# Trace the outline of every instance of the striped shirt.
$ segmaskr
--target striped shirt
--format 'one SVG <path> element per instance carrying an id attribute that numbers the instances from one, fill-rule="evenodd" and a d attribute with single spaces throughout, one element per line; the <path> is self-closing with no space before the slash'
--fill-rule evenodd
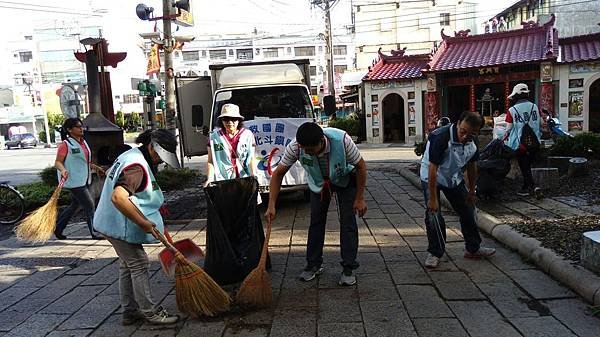
<path id="1" fill-rule="evenodd" d="M 345 134 L 344 141 L 344 145 L 346 158 L 346 162 L 349 164 L 356 165 L 362 158 L 360 153 L 356 145 L 352 140 L 348 134 Z M 291 166 L 299 159 L 300 147 L 295 138 L 287 146 L 283 157 L 279 164 L 287 167 Z M 327 160 L 327 155 L 330 150 L 329 138 L 325 137 L 325 150 L 321 154 L 317 156 L 319 163 L 323 162 Z M 327 167 L 324 165 L 320 165 L 321 168 Z M 325 173 L 324 176 L 328 176 Z"/>

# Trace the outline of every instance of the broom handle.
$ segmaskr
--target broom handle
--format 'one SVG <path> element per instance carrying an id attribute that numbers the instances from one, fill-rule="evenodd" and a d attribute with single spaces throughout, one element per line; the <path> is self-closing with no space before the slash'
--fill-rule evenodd
<path id="1" fill-rule="evenodd" d="M 175 255 L 180 254 L 181 254 L 174 245 L 169 242 L 165 236 L 161 233 L 160 233 L 156 227 L 153 227 L 152 231 L 152 235 L 156 238 L 170 251 Z"/>
<path id="2" fill-rule="evenodd" d="M 268 250 L 268 245 L 270 237 L 272 223 L 271 223 L 270 219 L 267 219 L 267 229 L 265 237 L 265 240 L 263 244 L 261 255 L 259 262 L 261 269 L 265 269 L 266 265 L 266 261 Z"/>

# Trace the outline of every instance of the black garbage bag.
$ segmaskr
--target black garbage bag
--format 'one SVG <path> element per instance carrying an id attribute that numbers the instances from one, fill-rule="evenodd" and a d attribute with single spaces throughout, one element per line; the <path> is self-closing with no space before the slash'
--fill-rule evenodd
<path id="1" fill-rule="evenodd" d="M 258 265 L 264 240 L 264 234 L 260 215 L 257 208 L 258 182 L 255 177 L 250 177 L 216 182 L 204 189 L 206 195 L 208 212 L 206 242 L 206 250 L 204 264 L 205 271 L 220 285 L 235 283 L 241 281 Z"/>
<path id="2" fill-rule="evenodd" d="M 493 139 L 480 153 L 479 159 L 477 163 L 479 175 L 477 185 L 477 189 L 478 195 L 489 198 L 493 198 L 502 192 L 502 188 L 504 184 L 504 179 L 510 170 L 511 168 L 511 159 L 516 155 L 510 147 L 506 146 L 502 140 L 498 139 Z"/>

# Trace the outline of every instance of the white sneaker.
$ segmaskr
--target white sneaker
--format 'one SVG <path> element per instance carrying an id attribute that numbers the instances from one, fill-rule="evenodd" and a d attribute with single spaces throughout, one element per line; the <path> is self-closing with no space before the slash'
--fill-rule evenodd
<path id="1" fill-rule="evenodd" d="M 355 284 L 356 284 L 356 277 L 351 269 L 347 269 L 349 270 L 344 270 L 341 275 L 338 284 L 341 286 L 351 286 Z"/>
<path id="2" fill-rule="evenodd" d="M 440 258 L 435 256 L 430 253 L 428 253 L 428 255 L 425 261 L 425 267 L 428 268 L 433 268 L 431 269 L 438 267 L 438 266 L 440 262 Z"/>
<path id="3" fill-rule="evenodd" d="M 464 256 L 466 258 L 482 258 L 492 256 L 497 251 L 493 248 L 484 247 L 480 247 L 476 252 L 470 253 L 472 252 L 465 251 Z"/>

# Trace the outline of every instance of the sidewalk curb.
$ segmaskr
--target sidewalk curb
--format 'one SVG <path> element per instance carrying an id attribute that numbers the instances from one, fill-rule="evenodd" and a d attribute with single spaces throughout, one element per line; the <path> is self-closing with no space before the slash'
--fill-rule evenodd
<path id="1" fill-rule="evenodd" d="M 512 249 L 516 250 L 523 258 L 534 263 L 542 270 L 568 287 L 582 297 L 588 302 L 594 305 L 600 305 L 600 277 L 582 267 L 574 266 L 570 260 L 566 260 L 549 249 L 542 247 L 540 242 L 534 238 L 526 237 L 522 234 L 512 229 L 511 226 L 503 224 L 495 217 L 483 211 L 479 210 L 477 212 L 478 227 L 499 241 Z M 416 187 L 421 189 L 421 183 L 420 178 L 405 168 L 400 168 L 398 173 Z M 443 206 L 451 208 L 443 193 L 440 200 Z"/>

